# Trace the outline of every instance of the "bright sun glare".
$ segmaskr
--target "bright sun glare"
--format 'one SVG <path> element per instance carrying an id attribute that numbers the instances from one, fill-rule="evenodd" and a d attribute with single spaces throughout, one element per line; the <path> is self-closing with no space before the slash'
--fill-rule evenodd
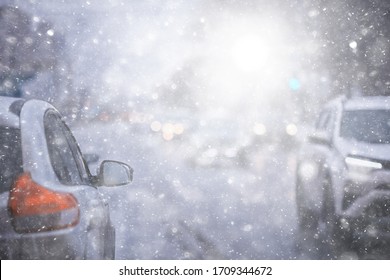
<path id="1" fill-rule="evenodd" d="M 269 57 L 269 47 L 265 43 L 261 41 L 260 37 L 252 34 L 238 38 L 236 42 L 232 46 L 231 54 L 234 62 L 239 68 L 241 70 L 246 72 L 250 72 L 258 70 L 267 65 L 267 61 Z"/>
<path id="2" fill-rule="evenodd" d="M 263 18 L 251 17 L 220 20 L 213 28 L 209 30 L 205 47 L 208 51 L 202 65 L 202 77 L 205 77 L 201 94 L 205 104 L 210 104 L 210 108 L 221 106 L 232 108 L 256 106 L 274 98 L 275 94 L 283 91 L 288 85 L 288 77 L 297 61 L 296 57 L 292 56 L 289 48 L 292 33 L 282 19 L 269 16 L 264 16 Z"/>

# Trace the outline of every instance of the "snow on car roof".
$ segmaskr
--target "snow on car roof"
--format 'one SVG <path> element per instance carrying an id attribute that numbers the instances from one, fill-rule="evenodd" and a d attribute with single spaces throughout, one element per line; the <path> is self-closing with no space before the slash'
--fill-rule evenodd
<path id="1" fill-rule="evenodd" d="M 19 116 L 13 112 L 10 108 L 12 104 L 17 101 L 23 99 L 8 97 L 1 97 L 0 95 L 0 126 L 4 126 L 18 128 L 19 126 Z"/>
<path id="2" fill-rule="evenodd" d="M 371 97 L 357 97 L 347 100 L 344 104 L 345 111 L 346 110 L 367 110 L 390 109 L 390 96 L 373 96 Z"/>

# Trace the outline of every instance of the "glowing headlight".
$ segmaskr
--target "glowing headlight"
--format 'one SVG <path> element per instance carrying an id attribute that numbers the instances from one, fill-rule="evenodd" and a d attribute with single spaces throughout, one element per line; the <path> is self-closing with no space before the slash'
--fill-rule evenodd
<path id="1" fill-rule="evenodd" d="M 345 162 L 347 166 L 349 175 L 352 179 L 359 181 L 363 181 L 368 179 L 372 171 L 382 169 L 382 165 L 381 163 L 365 159 L 358 158 L 352 157 L 345 157 Z"/>
<path id="2" fill-rule="evenodd" d="M 267 132 L 266 126 L 264 124 L 260 123 L 256 123 L 253 128 L 253 131 L 255 135 L 261 136 L 266 134 Z"/>
<path id="3" fill-rule="evenodd" d="M 310 181 L 317 177 L 318 173 L 319 173 L 318 166 L 316 163 L 308 161 L 303 161 L 299 166 L 298 173 L 300 178 L 301 178 L 307 181 Z"/>
<path id="4" fill-rule="evenodd" d="M 382 164 L 378 162 L 368 160 L 364 159 L 357 158 L 351 157 L 346 157 L 345 161 L 348 166 L 348 167 L 357 168 L 376 169 L 382 169 Z"/>
<path id="5" fill-rule="evenodd" d="M 175 124 L 174 123 L 174 127 L 173 129 L 175 134 L 179 135 L 183 134 L 184 130 L 184 128 L 183 124 L 179 123 Z"/>
<path id="6" fill-rule="evenodd" d="M 151 130 L 155 132 L 157 132 L 161 130 L 162 126 L 162 124 L 158 121 L 153 121 L 150 126 Z"/>
<path id="7" fill-rule="evenodd" d="M 297 126 L 295 124 L 291 123 L 287 125 L 285 129 L 286 133 L 291 136 L 295 136 L 297 134 L 298 130 Z"/>

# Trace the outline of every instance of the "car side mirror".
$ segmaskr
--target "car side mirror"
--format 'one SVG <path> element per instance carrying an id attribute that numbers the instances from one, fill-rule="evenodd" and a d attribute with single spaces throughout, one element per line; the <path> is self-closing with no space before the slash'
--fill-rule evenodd
<path id="1" fill-rule="evenodd" d="M 101 163 L 98 174 L 99 180 L 100 185 L 105 186 L 119 186 L 129 184 L 133 179 L 133 169 L 128 165 L 124 163 L 116 161 L 110 160 L 105 160 Z"/>
<path id="2" fill-rule="evenodd" d="M 318 131 L 316 132 L 315 132 L 310 135 L 309 136 L 309 141 L 312 143 L 321 145 L 332 146 L 332 137 L 330 133 L 326 131 Z"/>

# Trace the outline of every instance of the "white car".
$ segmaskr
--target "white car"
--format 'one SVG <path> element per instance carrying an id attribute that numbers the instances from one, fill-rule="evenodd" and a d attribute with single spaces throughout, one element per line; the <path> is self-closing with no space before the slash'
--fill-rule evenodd
<path id="1" fill-rule="evenodd" d="M 98 189 L 102 186 L 116 186 L 129 184 L 132 179 L 132 169 L 126 164 L 114 161 L 103 161 L 97 176 L 92 176 L 75 140 L 70 130 L 62 120 L 58 111 L 47 102 L 35 100 L 24 100 L 0 96 L 0 259 L 113 259 L 115 255 L 115 231 L 111 223 L 108 204 Z"/>
<path id="2" fill-rule="evenodd" d="M 298 157 L 297 172 L 296 197 L 300 229 L 304 231 L 312 229 L 322 233 L 325 237 L 325 242 L 333 245 L 342 244 L 346 241 L 355 245 L 363 253 L 373 248 L 388 248 L 390 243 L 390 96 L 377 96 L 373 97 L 340 98 L 331 102 L 324 107 L 317 120 L 314 133 L 303 147 Z"/>

